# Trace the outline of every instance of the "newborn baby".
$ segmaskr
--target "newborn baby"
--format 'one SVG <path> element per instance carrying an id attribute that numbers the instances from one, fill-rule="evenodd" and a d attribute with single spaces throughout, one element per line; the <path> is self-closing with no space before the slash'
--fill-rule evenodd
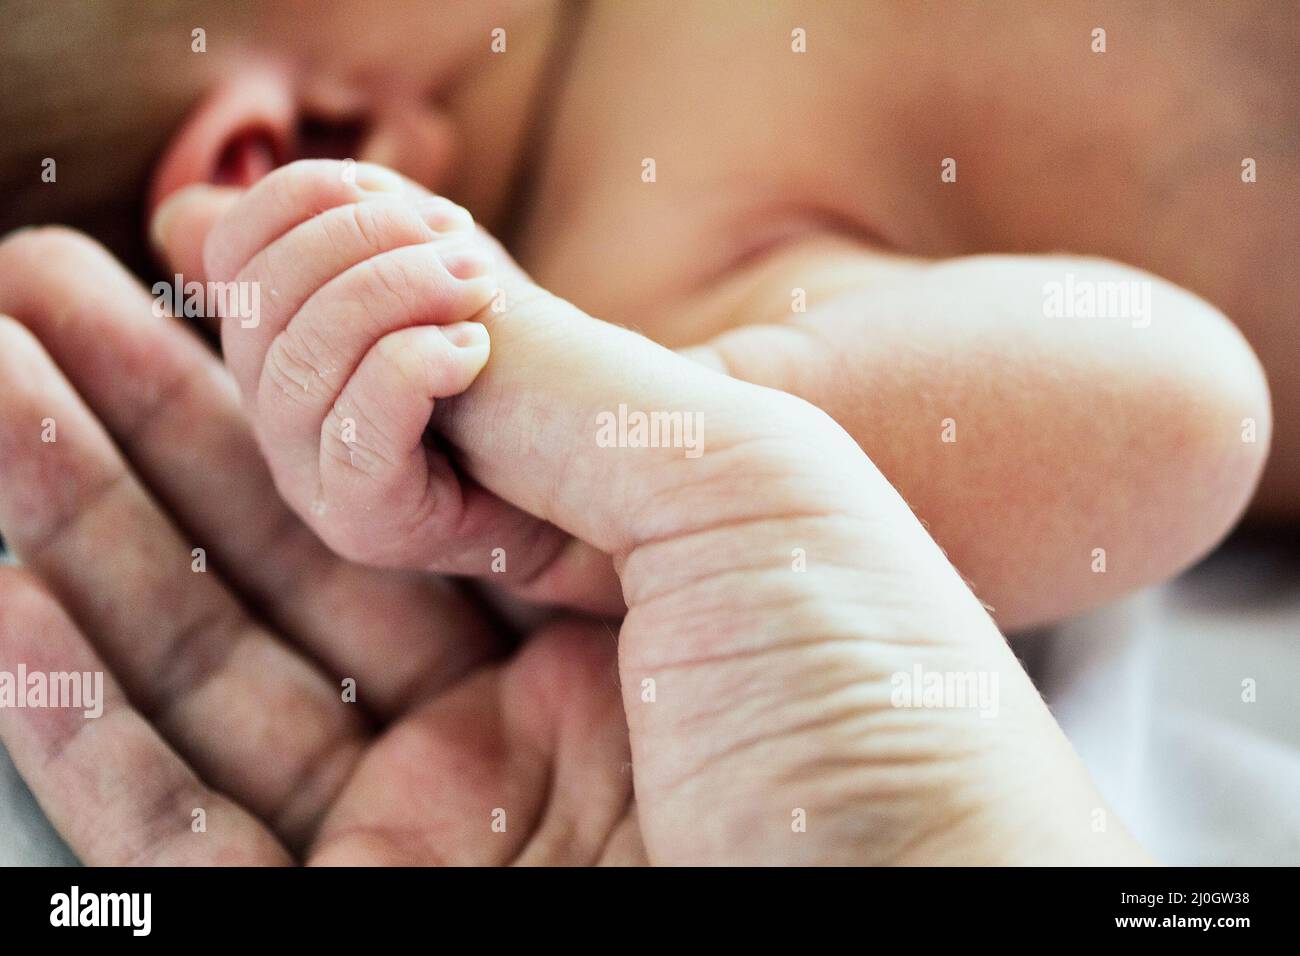
<path id="1" fill-rule="evenodd" d="M 340 554 L 364 563 L 484 576 L 494 569 L 524 597 L 610 613 L 621 611 L 620 596 L 600 552 L 621 566 L 638 546 L 742 520 L 764 477 L 743 467 L 745 449 L 775 438 L 790 399 L 719 374 L 701 375 L 690 363 L 635 334 L 596 320 L 533 283 L 463 210 L 378 166 L 304 160 L 268 174 L 220 217 L 202 247 L 207 277 L 269 290 L 257 322 L 228 316 L 222 329 L 223 351 L 252 413 L 258 436 L 281 493 L 307 523 Z M 617 407 L 705 422 L 710 444 L 702 457 L 643 441 L 610 450 L 597 425 Z M 1176 308 L 1221 341 L 1221 355 L 1248 378 L 1254 367 L 1233 333 L 1184 294 L 1161 285 L 1155 299 L 1165 316 Z M 560 503 L 569 485 L 536 479 L 538 474 L 609 475 L 604 499 Z M 611 508 L 630 514 L 639 533 L 613 541 L 606 534 Z M 545 522 L 554 514 L 583 513 L 588 517 L 570 540 Z M 162 211 L 170 231 L 204 231 L 183 208 Z M 939 279 L 959 288 L 973 280 L 959 265 Z M 725 489 L 737 499 L 699 499 L 700 488 Z M 613 467 L 614 455 L 638 455 L 639 468 Z M 804 470 L 817 470 L 818 453 L 810 437 Z M 1079 263 L 1081 275 L 1105 275 L 1109 267 Z M 1259 460 L 1246 453 L 1236 471 L 1248 472 Z M 827 489 L 828 516 L 842 489 Z M 708 364 L 707 350 L 688 352 Z M 1121 411 L 1132 395 L 1115 398 Z"/>
<path id="2" fill-rule="evenodd" d="M 1007 630 L 1050 621 L 1173 574 L 1211 548 L 1251 498 L 1269 448 L 1271 418 L 1264 376 L 1241 336 L 1212 306 L 1153 275 L 1105 260 L 1056 256 L 967 256 L 992 250 L 1048 253 L 1064 248 L 1136 263 L 1206 293 L 1260 342 L 1286 402 L 1296 366 L 1285 361 L 1296 290 L 1284 269 L 1261 274 L 1295 225 L 1285 214 L 1286 151 L 1254 131 L 1284 129 L 1286 109 L 1243 117 L 1214 98 L 1253 81 L 1237 69 L 1216 83 L 1134 57 L 1115 37 L 1151 36 L 1150 14 L 1122 6 L 1091 12 L 1111 38 L 1098 46 L 1093 21 L 1030 8 L 987 13 L 901 4 L 744 6 L 532 3 L 496 9 L 384 5 L 381 29 L 357 43 L 357 4 L 323 5 L 307 32 L 293 8 L 205 9 L 205 52 L 169 39 L 188 19 L 149 27 L 145 73 L 133 48 L 90 44 L 27 64 L 34 83 L 56 63 L 90 73 L 96 48 L 116 50 L 74 94 L 83 99 L 103 88 L 140 115 L 115 121 L 119 107 L 77 110 L 105 127 L 76 141 L 110 140 L 115 163 L 82 169 L 65 157 L 59 182 L 16 194 L 15 213 L 48 220 L 52 202 L 88 203 L 87 190 L 134 197 L 126 170 L 153 163 L 147 184 L 155 205 L 196 181 L 247 186 L 288 155 L 330 154 L 375 159 L 458 198 L 501 236 L 539 282 L 605 321 L 625 325 L 730 376 L 793 393 L 830 413 L 882 469 Z M 508 549 L 504 579 L 528 594 L 553 557 L 544 547 L 510 550 L 509 544 L 532 532 L 562 547 L 533 523 L 481 506 L 472 485 L 465 503 L 479 546 L 437 564 L 483 574 L 495 546 Z M 1185 62 L 1224 63 L 1218 31 L 1196 24 L 1250 15 L 1208 7 L 1162 28 L 1160 51 Z M 1294 435 L 1286 430 L 1256 510 L 1276 518 L 1295 513 Z M 408 539 L 357 541 L 346 514 L 323 503 L 349 553 L 400 562 L 419 548 Z M 1262 29 L 1240 57 L 1282 82 L 1285 41 Z M 1042 44 L 994 58 L 985 51 L 1032 28 Z M 35 113 L 15 125 L 41 151 L 52 141 Z M 432 347 L 430 333 L 410 332 L 383 351 Z M 668 412 L 617 401 L 582 415 Z M 373 432 L 354 441 L 345 460 L 364 467 Z M 321 503 L 297 485 L 290 492 L 305 515 Z M 520 381 L 509 393 L 526 411 L 537 398 Z M 199 241 L 189 227 L 166 237 L 172 249 Z M 1242 159 L 1254 152 L 1263 174 L 1245 183 Z M 337 375 L 337 357 L 296 371 Z M 578 548 L 553 567 L 581 566 L 592 557 Z M 1115 289 L 1137 289 L 1129 309 L 1107 297 Z M 1073 117 L 1118 117 L 1101 131 Z M 573 440 L 587 442 L 594 423 L 583 417 Z M 73 46 L 83 27 L 56 34 Z"/>
<path id="3" fill-rule="evenodd" d="M 623 606 L 603 551 L 621 563 L 636 545 L 725 523 L 757 499 L 748 488 L 765 478 L 742 467 L 748 447 L 779 435 L 798 400 L 709 371 L 633 333 L 594 319 L 535 285 L 462 209 L 379 167 L 303 160 L 275 171 L 257 184 L 217 222 L 205 244 L 206 273 L 217 282 L 256 283 L 271 291 L 255 325 L 231 316 L 222 324 L 223 351 L 253 416 L 257 433 L 282 495 L 321 537 L 343 555 L 365 563 L 485 575 L 493 561 L 531 597 L 615 613 Z M 600 440 L 598 421 L 619 406 L 637 412 L 669 412 L 706 424 L 708 448 L 626 440 L 620 449 Z M 537 475 L 579 472 L 608 491 L 602 499 L 562 502 L 569 489 Z M 585 510 L 588 524 L 568 530 L 599 550 L 563 536 L 542 517 Z M 605 531 L 615 510 L 632 516 L 639 535 L 614 541 Z M 456 467 L 427 435 L 431 422 L 456 451 Z M 699 489 L 715 485 L 737 498 L 699 502 Z M 815 472 L 820 464 L 810 438 L 803 470 Z M 613 465 L 619 455 L 638 455 L 639 468 Z M 837 441 L 850 440 L 826 420 Z"/>
<path id="4" fill-rule="evenodd" d="M 1206 8 L 1191 18 L 1151 12 L 1089 8 L 1087 22 L 1054 11 L 873 5 L 548 4 L 444 7 L 388 3 L 358 31 L 358 4 L 320 5 L 308 30 L 296 5 L 204 8 L 205 48 L 189 15 L 159 10 L 136 45 L 104 42 L 107 3 L 52 31 L 43 6 L 2 41 L 5 72 L 31 83 L 2 104 L 17 156 L 57 156 L 59 177 L 36 183 L 26 162 L 9 211 L 15 222 L 48 221 L 149 194 L 158 244 L 186 279 L 258 283 L 258 316 L 226 318 L 222 343 L 282 495 L 333 548 L 362 562 L 484 576 L 525 598 L 625 617 L 618 660 L 645 831 L 701 841 L 785 840 L 809 777 L 830 782 L 828 803 L 810 808 L 828 847 L 902 833 L 886 859 L 936 857 L 907 836 L 924 806 L 987 836 L 995 858 L 1006 834 L 1055 814 L 1083 858 L 1095 858 L 1097 796 L 1063 785 L 1080 771 L 996 629 L 909 513 L 910 504 L 1005 630 L 1053 619 L 1173 573 L 1213 545 L 1250 500 L 1270 442 L 1268 392 L 1251 348 L 1214 307 L 1153 274 L 1101 259 L 1040 255 L 1062 249 L 1134 263 L 1201 292 L 1242 322 L 1285 388 L 1296 373 L 1285 352 L 1295 279 L 1270 264 L 1295 226 L 1284 199 L 1290 95 L 1249 99 L 1256 69 L 1289 93 L 1285 35 L 1235 29 L 1252 14 Z M 83 388 L 132 393 L 123 446 L 162 409 L 165 457 L 219 472 L 236 440 L 189 449 L 183 399 L 195 377 L 139 331 L 132 360 L 159 361 L 167 375 L 125 374 L 117 354 L 77 340 L 100 285 L 78 286 L 89 245 L 53 229 L 0 243 L 0 309 L 40 327 Z M 332 676 L 371 666 L 363 686 L 390 703 L 409 699 L 409 658 L 474 653 L 448 623 L 362 589 L 357 601 L 330 598 L 308 628 Z M 344 720 L 329 682 L 275 680 L 256 654 L 221 689 L 313 687 L 318 709 L 259 712 L 269 733 L 234 733 L 192 714 L 176 733 L 188 750 L 247 769 L 260 812 L 305 789 L 266 768 L 314 765 L 317 745 L 284 762 L 266 740 Z M 885 679 L 916 666 L 1001 679 L 1000 719 L 896 706 Z M 224 557 L 228 575 L 258 579 L 262 596 L 321 582 L 252 548 Z M 701 825 L 698 799 L 721 815 L 737 789 L 759 794 L 779 827 Z M 24 463 L 68 460 L 27 453 L 9 479 L 36 503 L 78 500 L 68 468 L 36 483 Z M 135 626 L 106 628 L 136 696 L 152 700 Z M 211 501 L 211 474 L 173 485 L 213 528 L 248 516 Z M 1263 514 L 1294 514 L 1294 473 L 1281 457 L 1260 500 Z M 693 442 L 630 440 L 621 422 L 689 420 Z M 590 684 L 615 694 L 602 627 L 589 623 Z M 536 682 L 582 699 L 572 658 L 534 637 L 563 679 Z M 42 539 L 17 497 L 5 517 L 19 553 Z M 460 199 L 518 255 L 535 284 L 459 208 L 414 183 Z M 636 707 L 644 678 L 668 674 L 676 687 L 653 708 Z M 61 403 L 59 456 L 92 433 Z M 80 610 L 169 604 L 143 588 L 120 602 L 84 599 Z M 777 741 L 786 759 L 732 760 L 757 740 Z M 185 565 L 177 594 L 202 596 L 217 587 Z M 192 627 L 230 616 L 176 600 Z M 1226 66 L 1212 82 L 1160 59 Z M 38 401 L 16 387 L 22 440 Z M 385 787 L 362 780 L 362 823 Z M 96 230 L 133 229 L 136 206 Z M 376 631 L 410 639 L 373 655 Z M 204 671 L 177 653 L 180 686 Z M 310 833 L 318 814 L 303 811 L 285 829 Z M 331 155 L 383 163 L 302 162 L 291 157 Z M 465 764 L 395 759 L 401 770 Z M 48 117 L 79 120 L 61 139 Z M 35 347 L 10 363 L 36 368 Z M 77 106 L 50 108 L 47 90 Z M 1098 49 L 1094 15 L 1110 30 Z"/>

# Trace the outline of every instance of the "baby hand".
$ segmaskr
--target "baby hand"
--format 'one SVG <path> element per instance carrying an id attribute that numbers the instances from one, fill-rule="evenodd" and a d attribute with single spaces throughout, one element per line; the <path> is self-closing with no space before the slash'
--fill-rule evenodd
<path id="1" fill-rule="evenodd" d="M 366 563 L 495 576 L 521 596 L 610 613 L 623 610 L 609 558 L 627 554 L 639 542 L 745 517 L 751 510 L 772 508 L 785 485 L 763 483 L 770 448 L 806 469 L 818 460 L 799 449 L 808 440 L 810 407 L 792 398 L 709 372 L 629 331 L 596 320 L 535 285 L 460 208 L 379 167 L 307 160 L 277 170 L 243 195 L 211 229 L 204 255 L 209 280 L 254 283 L 261 307 L 255 321 L 227 315 L 221 329 L 226 358 L 255 420 L 256 432 L 281 494 L 326 543 L 345 556 Z M 851 440 L 821 415 L 814 430 L 856 456 Z M 443 442 L 430 440 L 430 420 Z"/>
<path id="2" fill-rule="evenodd" d="M 238 283 L 257 314 L 226 315 L 222 330 L 225 359 L 239 386 L 279 492 L 318 535 L 342 555 L 368 564 L 427 568 L 453 573 L 505 572 L 499 580 L 524 594 L 609 612 L 623 608 L 607 558 L 574 546 L 566 534 L 507 505 L 459 475 L 444 452 L 434 446 L 428 427 L 435 404 L 464 392 L 487 363 L 491 339 L 482 321 L 497 290 L 493 244 L 478 236 L 469 212 L 380 167 L 309 160 L 276 171 L 234 203 L 213 227 L 204 246 L 205 272 L 212 281 Z M 581 593 L 569 597 L 541 574 L 562 556 L 582 578 Z"/>

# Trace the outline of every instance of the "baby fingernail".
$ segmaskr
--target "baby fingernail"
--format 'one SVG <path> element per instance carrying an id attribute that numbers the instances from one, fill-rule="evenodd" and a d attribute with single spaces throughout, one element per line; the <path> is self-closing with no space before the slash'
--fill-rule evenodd
<path id="1" fill-rule="evenodd" d="M 464 321 L 439 327 L 446 338 L 455 348 L 472 351 L 486 349 L 490 346 L 490 337 L 486 326 L 478 322 Z"/>
<path id="2" fill-rule="evenodd" d="M 440 197 L 421 199 L 415 205 L 426 223 L 435 230 L 442 232 L 474 229 L 474 219 L 467 209 Z"/>
<path id="3" fill-rule="evenodd" d="M 443 262 L 448 271 L 456 278 L 462 280 L 469 280 L 479 278 L 493 271 L 493 262 L 491 257 L 483 251 L 474 249 L 462 249 L 451 252 L 446 252 L 443 256 Z"/>
<path id="4" fill-rule="evenodd" d="M 353 182 L 358 188 L 368 191 L 386 193 L 399 193 L 404 191 L 406 187 L 405 181 L 398 175 L 382 167 L 366 163 L 358 163 L 352 166 Z"/>
<path id="5" fill-rule="evenodd" d="M 467 307 L 471 305 L 479 309 L 486 308 L 491 304 L 494 313 L 502 311 L 500 303 L 501 290 L 496 276 L 488 274 L 462 281 L 461 289 L 464 295 Z"/>

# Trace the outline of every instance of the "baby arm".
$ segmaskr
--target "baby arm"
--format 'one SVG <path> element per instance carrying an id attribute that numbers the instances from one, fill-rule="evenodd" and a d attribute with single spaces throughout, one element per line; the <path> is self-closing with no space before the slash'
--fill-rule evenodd
<path id="1" fill-rule="evenodd" d="M 874 459 L 1007 628 L 1047 621 L 1172 574 L 1211 546 L 1239 513 L 1259 472 L 1269 435 L 1267 396 L 1256 360 L 1232 327 L 1198 299 L 1135 271 L 1096 261 L 991 257 L 924 266 L 834 244 L 809 244 L 769 261 L 709 303 L 703 323 L 740 325 L 690 354 L 741 379 L 791 392 L 828 411 Z M 483 490 L 503 491 L 547 451 L 588 463 L 568 445 L 594 438 L 596 416 L 622 404 L 592 398 L 631 387 L 647 342 L 602 324 L 536 287 L 455 207 L 375 169 L 360 188 L 340 181 L 332 165 L 304 163 L 267 177 L 214 232 L 208 243 L 211 273 L 258 281 L 272 290 L 257 329 L 226 321 L 227 358 L 254 408 L 260 437 L 282 493 L 335 550 L 362 561 L 483 575 L 502 554 L 507 572 L 497 579 L 524 596 L 611 612 L 619 610 L 617 587 L 602 556 L 548 524 L 564 487 L 533 489 L 522 512 Z M 1150 317 L 1055 320 L 1044 315 L 1044 284 L 1071 274 L 1084 281 L 1150 281 Z M 458 463 L 477 480 L 469 481 L 421 437 L 430 412 L 441 425 L 472 420 L 511 450 L 508 475 L 473 429 L 457 437 Z M 464 389 L 483 365 L 486 345 L 468 318 L 488 322 L 494 343 L 511 342 L 512 356 L 489 364 L 469 405 L 437 402 Z M 698 412 L 661 380 L 646 410 Z M 792 291 L 808 295 L 807 313 L 791 312 Z M 497 322 L 487 300 L 500 293 L 506 308 Z M 1246 420 L 1255 421 L 1255 442 L 1242 441 Z M 570 435 L 564 444 L 546 450 L 546 436 Z"/>
<path id="2" fill-rule="evenodd" d="M 265 282 L 275 302 L 253 329 L 227 317 L 222 338 L 282 490 L 322 536 L 344 550 L 408 566 L 486 565 L 490 548 L 504 546 L 517 559 L 559 530 L 614 558 L 629 610 L 618 635 L 619 677 L 629 731 L 639 825 L 653 862 L 761 861 L 790 848 L 790 807 L 803 807 L 819 825 L 795 856 L 809 862 L 1132 860 L 1141 856 L 1120 826 L 1099 837 L 1087 824 L 1099 798 L 998 631 L 896 494 L 842 428 L 804 400 L 711 372 L 624 329 L 598 321 L 534 285 L 479 233 L 430 222 L 440 212 L 396 181 L 368 196 L 337 180 L 337 163 L 292 165 L 261 182 L 214 228 L 206 257 L 209 277 Z M 895 703 L 889 677 L 921 668 L 986 675 L 998 690 L 986 709 L 901 707 Z M 693 442 L 601 442 L 597 421 L 622 404 L 636 411 L 693 417 Z M 456 326 L 482 320 L 491 335 L 492 358 L 458 355 Z M 483 304 L 479 269 L 491 270 L 506 304 L 499 314 Z M 433 425 L 460 467 L 422 440 L 431 407 Z M 344 419 L 357 425 L 350 442 L 341 432 Z M 653 707 L 641 695 L 657 683 Z"/>
<path id="3" fill-rule="evenodd" d="M 262 306 L 256 322 L 227 317 L 222 326 L 223 348 L 281 495 L 334 551 L 364 563 L 487 576 L 522 596 L 596 611 L 622 613 L 622 596 L 612 565 L 641 541 L 681 533 L 696 525 L 740 520 L 763 500 L 751 490 L 764 482 L 763 466 L 746 467 L 752 448 L 762 449 L 793 407 L 813 411 L 797 399 L 709 372 L 642 337 L 595 319 L 533 284 L 463 211 L 382 169 L 362 165 L 346 180 L 338 163 L 308 160 L 278 170 L 254 186 L 211 228 L 204 255 L 208 279 L 256 284 Z M 601 418 L 618 416 L 620 408 L 677 419 L 691 433 L 692 447 L 601 442 Z"/>
<path id="4" fill-rule="evenodd" d="M 984 256 L 930 263 L 881 255 L 841 240 L 820 240 L 789 250 L 726 284 L 699 303 L 699 323 L 725 332 L 686 354 L 737 377 L 799 395 L 828 412 L 851 434 L 912 507 L 1005 629 L 1028 626 L 1065 615 L 1170 576 L 1209 550 L 1243 512 L 1269 449 L 1270 410 L 1263 373 L 1244 339 L 1227 320 L 1202 300 L 1147 273 L 1102 260 L 1061 257 Z M 1082 294 L 1087 285 L 1094 294 L 1124 288 L 1133 294 L 1128 314 L 1093 318 L 1064 316 L 1050 295 Z"/>

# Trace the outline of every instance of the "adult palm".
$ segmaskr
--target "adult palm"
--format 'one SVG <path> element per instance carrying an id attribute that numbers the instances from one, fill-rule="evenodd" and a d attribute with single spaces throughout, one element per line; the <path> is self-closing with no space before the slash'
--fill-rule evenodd
<path id="1" fill-rule="evenodd" d="M 628 741 L 618 690 L 613 636 L 603 624 L 553 623 L 512 653 L 471 599 L 456 586 L 428 575 L 357 568 L 332 555 L 309 534 L 276 496 L 239 406 L 237 393 L 217 358 L 185 327 L 154 312 L 149 295 L 95 242 L 63 229 L 17 233 L 0 245 L 0 314 L 0 418 L 0 529 L 25 566 L 0 569 L 0 670 L 106 671 L 106 705 L 98 720 L 67 709 L 0 709 L 0 736 L 52 822 L 86 863 L 283 863 L 374 864 L 637 861 L 644 857 L 631 805 Z"/>
<path id="2" fill-rule="evenodd" d="M 502 862 L 1113 862 L 1143 859 L 1121 826 L 1095 827 L 1102 801 L 994 625 L 899 497 L 843 431 L 809 406 L 774 392 L 733 384 L 637 340 L 617 340 L 647 365 L 636 382 L 657 382 L 663 362 L 718 426 L 706 472 L 672 471 L 676 485 L 648 483 L 643 459 L 627 455 L 527 479 L 566 489 L 556 524 L 592 528 L 591 541 L 617 542 L 630 608 L 618 640 L 600 623 L 553 623 L 511 651 L 461 592 L 429 575 L 360 569 L 334 557 L 279 502 L 222 366 L 197 338 L 152 310 L 149 297 L 92 241 L 59 230 L 24 233 L 0 245 L 0 313 L 0 360 L 0 527 L 26 564 L 0 575 L 0 667 L 115 673 L 103 718 L 84 720 L 79 711 L 0 709 L 0 736 L 56 826 L 87 862 L 497 863 Z M 897 706 L 891 677 L 921 672 L 996 680 L 995 714 L 965 708 Z M 506 454 L 517 426 L 487 408 L 497 453 Z M 605 408 L 627 387 L 621 373 L 593 379 Z M 563 468 L 572 433 L 538 438 Z M 817 573 L 792 573 L 792 545 L 816 561 Z M 591 508 L 608 477 L 626 496 Z M 641 529 L 608 526 L 639 515 Z"/>

